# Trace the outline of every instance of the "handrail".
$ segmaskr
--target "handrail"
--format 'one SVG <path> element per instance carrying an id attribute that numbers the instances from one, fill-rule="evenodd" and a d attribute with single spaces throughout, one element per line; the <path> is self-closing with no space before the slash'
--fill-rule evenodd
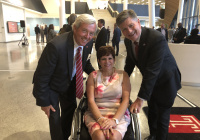
<path id="1" fill-rule="evenodd" d="M 112 7 L 111 7 L 109 3 L 108 4 L 108 10 L 110 13 L 112 17 L 118 17 L 116 16 L 120 13 L 118 11 L 114 11 Z"/>

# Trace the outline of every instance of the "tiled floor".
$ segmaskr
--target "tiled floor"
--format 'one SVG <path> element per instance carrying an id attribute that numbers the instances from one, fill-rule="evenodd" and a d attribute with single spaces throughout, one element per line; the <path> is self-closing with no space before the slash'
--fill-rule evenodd
<path id="1" fill-rule="evenodd" d="M 0 140 L 50 140 L 49 131 L 48 119 L 41 109 L 35 105 L 35 100 L 32 94 L 32 80 L 33 74 L 37 65 L 38 60 L 46 44 L 36 44 L 35 41 L 30 41 L 28 46 L 18 46 L 18 42 L 6 43 L 0 43 L 0 103 L 1 108 L 0 113 Z M 192 87 L 184 86 L 178 93 L 196 105 L 200 107 L 199 97 L 200 99 L 200 87 Z M 132 87 L 131 95 L 131 99 L 134 101 L 137 95 L 140 85 L 142 77 L 138 69 L 136 69 L 130 78 Z M 122 40 L 120 43 L 120 54 L 116 58 L 116 62 L 115 66 L 119 69 L 123 69 L 126 55 L 126 51 Z M 142 140 L 143 138 L 149 135 L 147 119 L 142 111 L 139 115 L 140 124 L 142 136 Z M 174 104 L 174 107 L 191 107 L 188 104 L 178 97 L 177 97 Z M 92 56 L 92 63 L 96 70 L 97 68 L 96 53 L 94 49 Z M 146 103 L 143 104 L 146 106 Z"/>

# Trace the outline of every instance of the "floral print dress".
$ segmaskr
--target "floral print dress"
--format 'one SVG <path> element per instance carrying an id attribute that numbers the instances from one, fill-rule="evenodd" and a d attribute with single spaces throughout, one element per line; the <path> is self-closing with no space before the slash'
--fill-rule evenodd
<path id="1" fill-rule="evenodd" d="M 95 83 L 95 89 L 94 94 L 96 104 L 98 107 L 102 115 L 103 116 L 109 118 L 113 118 L 117 110 L 120 105 L 122 96 L 122 87 L 123 75 L 123 71 L 121 70 L 115 70 L 115 71 L 112 76 L 110 76 L 106 77 L 106 81 L 102 82 L 102 78 L 101 77 L 102 73 L 99 71 L 95 71 L 93 72 L 93 76 Z M 84 119 L 85 123 L 91 136 L 92 136 L 93 132 L 96 130 L 100 129 L 100 127 L 98 123 L 97 123 L 89 109 L 85 112 Z M 130 114 L 128 110 L 129 109 L 127 109 L 124 115 L 119 122 L 119 123 L 116 128 L 113 128 L 121 133 L 122 137 L 123 138 L 128 126 L 130 123 Z"/>

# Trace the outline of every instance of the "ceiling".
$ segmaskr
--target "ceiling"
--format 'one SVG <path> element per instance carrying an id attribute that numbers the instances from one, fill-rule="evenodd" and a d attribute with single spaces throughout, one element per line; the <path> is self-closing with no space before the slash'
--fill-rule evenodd
<path id="1" fill-rule="evenodd" d="M 149 0 L 128 0 L 128 3 L 131 4 L 143 5 L 147 5 Z M 165 8 L 165 0 L 155 0 L 155 5 L 159 5 L 162 7 L 160 8 Z M 123 0 L 110 0 L 112 2 L 116 2 L 119 3 L 117 2 L 121 1 L 122 4 L 123 2 Z"/>
<path id="2" fill-rule="evenodd" d="M 16 5 L 28 8 L 39 12 L 51 14 L 57 13 L 58 15 L 59 11 L 59 1 L 61 0 L 3 0 L 1 1 L 9 2 Z M 91 1 L 95 2 L 99 1 L 106 2 L 108 1 L 112 3 L 123 3 L 124 0 L 74 0 L 76 1 L 83 2 L 87 2 Z M 143 5 L 148 5 L 148 1 L 150 0 L 128 0 L 129 5 L 130 4 Z M 155 5 L 161 5 L 159 6 L 163 9 L 165 9 L 165 0 L 155 0 Z M 67 1 L 71 1 L 69 0 L 64 0 Z M 43 9 L 41 8 L 44 7 Z"/>

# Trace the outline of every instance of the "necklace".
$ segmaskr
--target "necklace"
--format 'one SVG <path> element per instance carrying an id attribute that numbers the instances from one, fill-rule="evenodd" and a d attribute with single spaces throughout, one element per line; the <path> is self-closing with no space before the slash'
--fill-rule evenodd
<path id="1" fill-rule="evenodd" d="M 101 73 L 101 80 L 104 86 L 107 86 L 111 83 L 109 81 L 111 81 L 112 81 L 115 68 L 114 67 L 110 78 L 108 79 L 110 80 L 105 79 L 107 80 L 105 82 L 103 76 L 102 70 Z M 104 83 L 107 81 L 109 82 L 106 83 L 108 84 Z"/>

